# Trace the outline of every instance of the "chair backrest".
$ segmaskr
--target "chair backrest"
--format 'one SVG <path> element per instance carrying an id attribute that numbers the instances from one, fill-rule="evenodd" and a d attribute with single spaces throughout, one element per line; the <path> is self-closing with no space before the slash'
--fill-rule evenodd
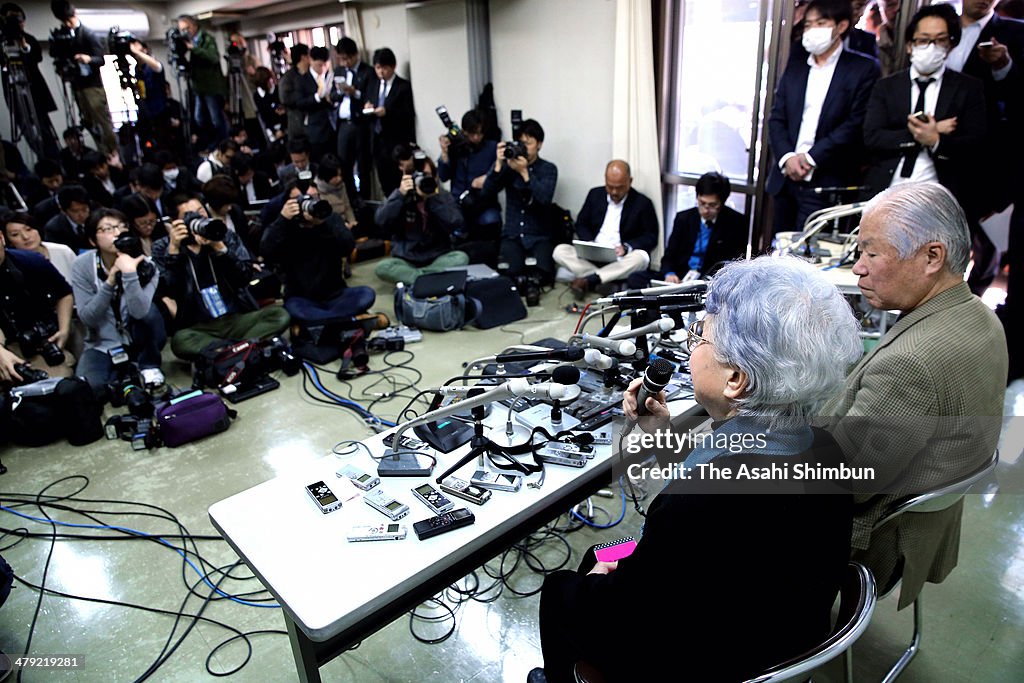
<path id="1" fill-rule="evenodd" d="M 869 624 L 876 602 L 875 582 L 870 570 L 858 563 L 850 561 L 848 565 L 847 574 L 840 592 L 840 606 L 836 623 L 829 637 L 816 647 L 798 656 L 774 666 L 744 683 L 777 683 L 800 677 L 842 654 L 860 637 Z"/>
<path id="2" fill-rule="evenodd" d="M 972 472 L 957 480 L 930 491 L 897 500 L 889 508 L 874 524 L 872 528 L 877 529 L 897 517 L 905 513 L 925 513 L 941 511 L 951 506 L 963 497 L 973 486 L 987 477 L 994 471 L 999 461 L 999 452 L 997 448 L 989 460 Z"/>

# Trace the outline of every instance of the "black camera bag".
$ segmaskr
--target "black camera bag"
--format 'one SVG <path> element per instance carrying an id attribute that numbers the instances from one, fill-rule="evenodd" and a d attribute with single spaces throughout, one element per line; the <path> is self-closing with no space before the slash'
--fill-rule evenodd
<path id="1" fill-rule="evenodd" d="M 475 311 L 475 316 L 472 321 L 474 326 L 481 329 L 488 329 L 526 318 L 527 310 L 514 283 L 510 278 L 500 276 L 469 281 L 466 286 L 466 297 L 470 305 Z"/>
<path id="2" fill-rule="evenodd" d="M 102 406 L 89 384 L 83 378 L 73 377 L 60 380 L 51 394 L 23 397 L 10 416 L 10 441 L 22 446 L 35 447 L 47 445 L 65 437 L 71 445 L 84 445 L 98 440 L 105 435 L 101 418 Z"/>

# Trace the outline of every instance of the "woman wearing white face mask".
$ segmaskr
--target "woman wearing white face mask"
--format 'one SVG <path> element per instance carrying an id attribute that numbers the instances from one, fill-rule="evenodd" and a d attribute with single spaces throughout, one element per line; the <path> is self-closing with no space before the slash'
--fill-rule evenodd
<path id="1" fill-rule="evenodd" d="M 864 124 L 864 140 L 872 155 L 872 165 L 864 180 L 874 194 L 892 185 L 915 181 L 936 181 L 948 188 L 965 209 L 969 219 L 978 219 L 979 210 L 973 200 L 979 193 L 969 191 L 978 167 L 975 162 L 986 133 L 985 100 L 981 81 L 945 68 L 945 59 L 962 34 L 959 18 L 950 5 L 944 4 L 924 7 L 912 19 L 907 28 L 906 41 L 911 66 L 878 82 L 872 94 Z"/>

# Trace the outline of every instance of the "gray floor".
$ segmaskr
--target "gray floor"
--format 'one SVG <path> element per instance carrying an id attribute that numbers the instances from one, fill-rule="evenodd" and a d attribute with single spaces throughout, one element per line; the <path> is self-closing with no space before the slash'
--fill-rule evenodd
<path id="1" fill-rule="evenodd" d="M 174 513 L 193 535 L 214 534 L 206 513 L 210 504 L 326 454 L 337 441 L 368 436 L 368 429 L 348 412 L 312 403 L 301 394 L 299 378 L 282 378 L 281 389 L 239 405 L 239 421 L 223 435 L 184 448 L 135 452 L 124 442 L 102 441 L 81 449 L 62 445 L 33 450 L 7 448 L 0 455 L 10 471 L 0 479 L 0 497 L 8 506 L 11 493 L 33 495 L 62 478 L 72 477 L 48 489 L 48 495 L 72 495 L 88 482 L 78 499 L 132 501 L 162 506 Z M 902 681 L 1024 681 L 1024 504 L 1019 447 L 1003 449 L 1000 485 L 1007 494 L 970 496 L 966 506 L 960 566 L 944 584 L 926 587 L 925 645 Z M 321 670 L 324 680 L 365 682 L 472 681 L 523 681 L 531 668 L 540 664 L 536 597 L 515 598 L 507 591 L 493 603 L 469 602 L 458 608 L 455 635 L 439 645 L 420 644 L 409 634 L 410 618 L 401 618 Z M 43 599 L 32 646 L 32 654 L 83 653 L 85 666 L 74 672 L 28 672 L 23 681 L 129 681 L 141 676 L 160 655 L 174 627 L 174 617 L 49 595 Z M 180 555 L 170 548 L 148 541 L 59 540 L 54 547 L 45 586 L 51 590 L 175 611 L 198 612 L 202 597 L 187 597 Z M 459 373 L 461 362 L 527 339 L 569 335 L 577 317 L 562 310 L 571 300 L 563 288 L 547 294 L 528 319 L 501 329 L 425 335 L 412 364 L 423 372 L 422 388 Z M 894 598 L 880 603 L 869 630 L 854 650 L 857 680 L 876 681 L 910 635 L 910 609 L 896 614 Z M 204 665 L 213 648 L 234 634 L 219 625 L 201 621 L 151 678 L 160 681 L 212 680 Z M 252 636 L 252 657 L 232 681 L 297 681 L 287 636 L 272 633 Z M 23 653 L 39 593 L 18 584 L 0 612 L 0 651 Z M 282 630 L 281 611 L 217 600 L 202 613 L 242 631 Z M 25 540 L 1 552 L 20 576 L 38 585 L 51 545 L 46 538 Z M 621 525 L 607 531 L 587 530 L 569 534 L 573 566 L 588 545 L 637 531 L 640 519 L 629 509 Z M 104 516 L 105 522 L 153 534 L 178 533 L 170 521 L 135 514 L 121 517 Z M 215 652 L 210 667 L 224 672 L 240 665 L 247 656 L 245 644 L 237 641 Z M 215 540 L 196 541 L 206 560 L 220 567 L 238 560 L 225 543 Z M 220 587 L 236 595 L 260 589 L 242 565 Z M 540 576 L 522 568 L 509 581 L 514 589 L 527 592 L 539 586 Z M 1024 415 L 1024 382 L 1018 382 L 1007 395 L 1007 414 Z M 141 512 L 137 505 L 76 501 L 75 509 Z M 2 526 L 49 534 L 49 526 L 2 514 Z M 537 553 L 551 567 L 567 557 L 563 545 L 552 541 Z M 425 639 L 443 634 L 452 622 L 416 622 L 415 631 Z M 361 392 L 386 392 L 384 385 L 368 388 L 377 377 L 354 381 L 353 397 L 365 405 Z M 80 514 L 47 508 L 54 520 L 92 524 Z M 380 415 L 392 418 L 406 401 L 399 399 L 378 405 Z M 370 283 L 372 263 L 357 265 L 353 284 Z M 616 519 L 621 509 L 618 497 L 594 500 Z M 169 380 L 188 383 L 184 365 L 170 363 Z M 377 309 L 391 313 L 390 293 L 380 288 Z M 815 680 L 840 680 L 829 666 Z M 346 391 L 328 374 L 324 381 L 335 391 Z M 198 575 L 189 568 L 184 576 L 190 586 Z M 22 507 L 23 513 L 40 517 L 39 508 Z M 382 368 L 381 356 L 374 355 L 371 367 Z M 173 641 L 190 625 L 183 619 Z M 607 516 L 598 510 L 594 521 L 603 522 Z M 66 533 L 91 533 L 87 530 L 62 529 Z M 6 535 L 0 548 L 15 542 Z M 492 581 L 478 572 L 484 586 Z"/>

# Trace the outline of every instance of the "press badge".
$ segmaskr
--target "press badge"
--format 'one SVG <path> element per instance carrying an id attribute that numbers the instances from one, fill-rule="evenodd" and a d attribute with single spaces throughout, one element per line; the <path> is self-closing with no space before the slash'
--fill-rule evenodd
<path id="1" fill-rule="evenodd" d="M 216 284 L 200 290 L 203 302 L 209 314 L 215 319 L 227 314 L 228 310 Z"/>

